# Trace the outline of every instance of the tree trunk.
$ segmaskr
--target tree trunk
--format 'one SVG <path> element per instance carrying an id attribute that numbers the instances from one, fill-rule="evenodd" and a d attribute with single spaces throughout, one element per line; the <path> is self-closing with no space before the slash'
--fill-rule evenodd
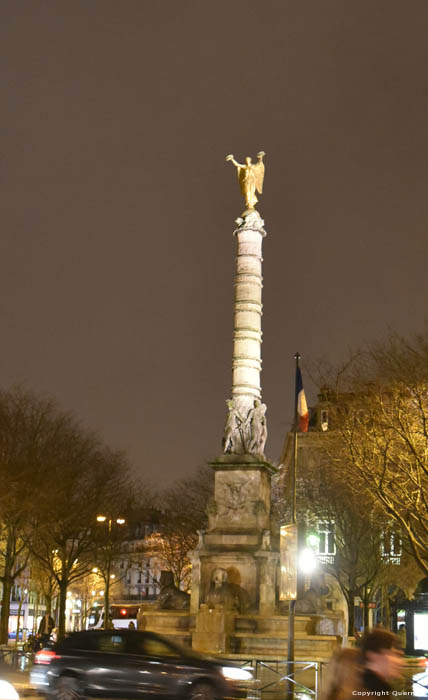
<path id="1" fill-rule="evenodd" d="M 58 631 L 58 639 L 60 640 L 64 638 L 65 634 L 66 607 L 67 590 L 68 581 L 63 579 L 59 584 L 59 608 Z"/>
<path id="2" fill-rule="evenodd" d="M 58 627 L 59 623 L 59 594 L 57 594 L 52 598 L 53 612 L 53 618 L 55 621 L 56 626 Z"/>
<path id="3" fill-rule="evenodd" d="M 3 597 L 1 610 L 0 625 L 0 644 L 8 644 L 8 629 L 9 625 L 10 605 L 10 600 L 12 584 L 12 580 L 7 576 L 5 575 L 3 579 Z"/>
<path id="4" fill-rule="evenodd" d="M 348 608 L 348 636 L 354 636 L 355 621 L 354 612 L 354 606 L 355 592 L 352 590 L 348 592 L 347 596 L 346 596 Z"/>
<path id="5" fill-rule="evenodd" d="M 109 629 L 110 625 L 110 603 L 109 599 L 110 587 L 110 565 L 107 571 L 107 575 L 105 583 L 104 607 L 104 623 L 103 625 L 104 629 Z"/>
<path id="6" fill-rule="evenodd" d="M 390 599 L 387 590 L 385 597 L 384 606 L 385 614 L 384 621 L 384 625 L 385 629 L 391 629 L 391 608 Z"/>
<path id="7" fill-rule="evenodd" d="M 20 621 L 22 609 L 22 595 L 21 593 L 19 602 L 17 619 L 16 634 L 15 646 L 17 647 L 18 646 L 19 638 L 19 631 Z M 24 632 L 23 635 L 24 637 Z"/>
<path id="8" fill-rule="evenodd" d="M 9 529 L 8 532 L 6 542 L 6 547 L 4 555 L 4 568 L 2 580 L 3 584 L 3 597 L 0 622 L 0 644 L 8 644 L 8 633 L 10 610 L 10 601 L 11 591 L 14 579 L 13 572 L 14 557 L 13 555 L 14 539 Z"/>
<path id="9" fill-rule="evenodd" d="M 44 611 L 50 615 L 51 615 L 52 607 L 52 594 L 45 594 L 46 606 L 46 611 Z"/>
<path id="10" fill-rule="evenodd" d="M 32 633 L 34 636 L 37 632 L 37 620 L 39 609 L 39 596 L 37 592 L 35 593 L 34 606 L 33 625 L 32 629 Z"/>
<path id="11" fill-rule="evenodd" d="M 364 632 L 368 631 L 369 623 L 369 595 L 367 591 L 367 590 L 364 591 L 363 604 L 363 620 Z"/>

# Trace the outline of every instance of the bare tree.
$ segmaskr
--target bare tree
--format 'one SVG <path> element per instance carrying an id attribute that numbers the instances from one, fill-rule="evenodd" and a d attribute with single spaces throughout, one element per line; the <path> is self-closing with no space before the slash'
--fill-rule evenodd
<path id="1" fill-rule="evenodd" d="M 297 505 L 301 530 L 305 527 L 317 531 L 321 521 L 334 538 L 335 549 L 321 558 L 324 570 L 336 578 L 347 602 L 350 636 L 354 631 L 354 601 L 357 596 L 363 600 L 365 627 L 368 622 L 368 606 L 382 588 L 386 608 L 389 602 L 391 591 L 405 590 L 412 568 L 408 557 L 391 557 L 386 543 L 394 531 L 397 541 L 402 539 L 397 524 L 391 531 L 391 520 L 380 507 L 376 498 L 366 490 L 361 490 L 353 477 L 343 467 L 343 438 L 340 430 L 334 430 L 334 419 L 329 418 L 329 432 L 313 432 L 300 442 L 298 462 Z M 287 461 L 280 478 L 274 489 L 274 518 L 281 521 L 287 518 L 290 490 L 287 485 L 289 466 Z M 412 576 L 415 588 L 417 580 Z"/>
<path id="2" fill-rule="evenodd" d="M 169 521 L 168 526 L 163 528 L 161 532 L 152 533 L 147 539 L 146 544 L 146 553 L 156 558 L 159 564 L 161 570 L 171 571 L 173 575 L 175 585 L 185 590 L 189 589 L 191 577 L 191 565 L 188 556 L 188 552 L 194 548 L 198 537 L 195 533 L 183 530 L 178 522 L 176 531 L 174 531 L 174 522 Z"/>
<path id="3" fill-rule="evenodd" d="M 176 586 L 187 589 L 190 584 L 190 572 L 191 568 L 188 552 L 195 547 L 197 540 L 197 531 L 206 527 L 207 520 L 206 509 L 208 499 L 212 496 L 214 480 L 213 470 L 208 466 L 198 468 L 192 476 L 179 480 L 170 488 L 165 490 L 158 494 L 157 503 L 159 514 L 159 532 L 152 534 L 147 541 L 147 552 L 158 559 L 161 567 L 172 572 Z"/>
<path id="4" fill-rule="evenodd" d="M 354 602 L 356 596 L 361 596 L 368 610 L 368 593 L 373 591 L 377 579 L 385 567 L 385 561 L 382 557 L 381 546 L 383 530 L 383 518 L 373 502 L 367 499 L 362 503 L 357 494 L 352 490 L 340 471 L 331 463 L 321 461 L 321 464 L 308 464 L 299 479 L 299 511 L 308 525 L 316 529 L 319 521 L 328 522 L 334 534 L 335 552 L 330 561 L 327 556 L 324 566 L 325 570 L 336 578 L 347 602 L 349 623 L 348 634 L 354 634 Z"/>
<path id="5" fill-rule="evenodd" d="M 37 538 L 33 538 L 32 549 L 34 554 L 54 577 L 59 588 L 59 610 L 58 633 L 60 638 L 64 635 L 67 588 L 74 582 L 89 573 L 95 564 L 97 516 L 101 513 L 116 513 L 117 503 L 130 481 L 122 455 L 103 448 L 93 436 L 78 429 L 72 424 L 60 447 L 57 461 L 50 465 L 46 475 L 56 483 L 56 489 L 48 492 L 39 512 L 39 516 L 35 523 L 37 530 Z"/>
<path id="6" fill-rule="evenodd" d="M 0 491 L 0 579 L 3 584 L 3 600 L 0 622 L 0 642 L 7 643 L 10 594 L 13 583 L 27 567 L 29 552 L 38 560 L 48 580 L 57 585 L 59 593 L 59 636 L 64 635 L 67 586 L 91 570 L 95 563 L 97 548 L 96 535 L 97 517 L 101 512 L 112 518 L 116 513 L 126 517 L 123 511 L 135 489 L 123 454 L 107 449 L 95 435 L 82 428 L 72 415 L 59 409 L 55 402 L 25 389 L 17 388 L 7 392 L 0 392 L 0 482 L 8 487 Z"/>
<path id="7" fill-rule="evenodd" d="M 340 437 L 329 452 L 346 473 L 348 478 L 360 495 L 361 502 L 368 496 L 374 498 L 387 516 L 395 521 L 397 527 L 405 536 L 422 571 L 428 575 L 428 331 L 408 340 L 394 335 L 356 356 L 346 370 L 338 379 L 335 391 L 331 393 L 331 410 L 336 430 Z"/>
<path id="8" fill-rule="evenodd" d="M 8 391 L 0 391 L 0 480 L 4 487 L 0 492 L 0 579 L 3 585 L 3 596 L 0 621 L 0 643 L 7 643 L 11 590 L 14 582 L 23 572 L 27 565 L 29 554 L 29 523 L 35 502 L 43 496 L 38 489 L 38 475 L 46 455 L 52 446 L 58 423 L 57 410 L 54 402 L 18 387 Z"/>

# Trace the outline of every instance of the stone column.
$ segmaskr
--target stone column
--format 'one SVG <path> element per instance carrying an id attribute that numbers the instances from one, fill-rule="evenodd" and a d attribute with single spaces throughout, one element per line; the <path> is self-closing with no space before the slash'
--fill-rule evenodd
<path id="1" fill-rule="evenodd" d="M 198 612 L 200 603 L 201 574 L 201 566 L 199 554 L 198 549 L 188 553 L 191 561 L 192 569 L 192 582 L 191 586 L 190 609 L 190 614 L 195 614 Z"/>
<path id="2" fill-rule="evenodd" d="M 237 219 L 238 227 L 234 233 L 237 239 L 236 273 L 235 282 L 233 354 L 232 371 L 232 399 L 227 401 L 229 411 L 226 421 L 223 440 L 223 451 L 233 455 L 249 454 L 264 458 L 264 449 L 267 436 L 266 405 L 261 403 L 261 386 L 260 382 L 261 364 L 261 348 L 262 336 L 261 327 L 262 305 L 262 241 L 266 233 L 263 228 L 263 221 L 256 210 L 248 210 Z"/>
<path id="3" fill-rule="evenodd" d="M 232 397 L 241 415 L 247 415 L 249 410 L 253 407 L 255 399 L 261 400 L 260 374 L 261 370 L 261 348 L 262 336 L 261 327 L 262 305 L 262 241 L 266 233 L 263 228 L 264 223 L 259 214 L 256 210 L 250 210 L 237 220 L 238 226 L 234 233 L 237 239 L 237 247 L 234 312 L 234 332 L 232 378 Z"/>

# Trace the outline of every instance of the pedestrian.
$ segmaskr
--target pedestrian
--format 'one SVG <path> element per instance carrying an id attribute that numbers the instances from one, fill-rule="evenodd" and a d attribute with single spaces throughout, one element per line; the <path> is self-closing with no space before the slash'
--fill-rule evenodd
<path id="1" fill-rule="evenodd" d="M 399 641 L 399 645 L 402 650 L 405 651 L 407 646 L 407 634 L 406 625 L 404 624 L 400 624 L 398 629 L 397 636 Z"/>
<path id="2" fill-rule="evenodd" d="M 361 641 L 361 653 L 363 670 L 362 673 L 362 689 L 372 695 L 376 695 L 389 696 L 392 690 L 390 683 L 401 676 L 404 661 L 402 651 L 399 647 L 399 641 L 396 635 L 387 630 L 378 628 L 365 634 Z"/>
<path id="3" fill-rule="evenodd" d="M 326 676 L 323 686 L 322 700 L 352 700 L 356 697 L 355 693 L 361 688 L 361 660 L 359 650 L 352 648 L 346 648 L 341 650 L 333 656 L 327 667 Z"/>
<path id="4" fill-rule="evenodd" d="M 132 620 L 129 622 L 128 629 L 131 630 L 135 630 L 136 628 L 134 623 Z"/>
<path id="5" fill-rule="evenodd" d="M 46 645 L 49 642 L 51 633 L 55 626 L 54 620 L 47 611 L 41 619 L 38 630 L 38 634 L 41 640 L 42 645 Z"/>

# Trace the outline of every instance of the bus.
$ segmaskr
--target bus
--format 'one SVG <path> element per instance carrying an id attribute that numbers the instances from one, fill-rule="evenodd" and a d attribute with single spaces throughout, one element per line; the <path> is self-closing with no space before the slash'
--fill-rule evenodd
<path id="1" fill-rule="evenodd" d="M 111 623 L 115 629 L 128 628 L 132 620 L 136 630 L 137 626 L 137 618 L 140 606 L 138 604 L 122 603 L 115 603 L 110 605 L 110 617 Z M 94 606 L 90 609 L 87 622 L 87 629 L 100 629 L 104 627 L 104 606 L 100 605 L 98 606 Z"/>

